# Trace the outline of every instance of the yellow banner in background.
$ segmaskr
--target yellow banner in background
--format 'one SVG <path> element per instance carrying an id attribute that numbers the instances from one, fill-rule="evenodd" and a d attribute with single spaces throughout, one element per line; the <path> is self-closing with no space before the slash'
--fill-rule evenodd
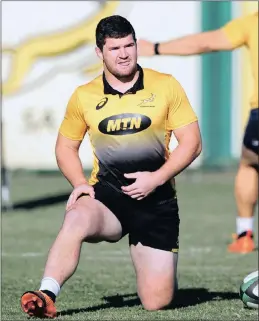
<path id="1" fill-rule="evenodd" d="M 20 90 L 27 75 L 35 62 L 41 58 L 60 56 L 61 55 L 70 53 L 81 47 L 90 43 L 95 43 L 95 29 L 98 22 L 105 17 L 114 14 L 120 3 L 119 1 L 106 1 L 100 8 L 98 12 L 89 19 L 84 20 L 79 24 L 74 25 L 74 26 L 61 31 L 29 38 L 25 41 L 20 43 L 16 48 L 3 48 L 1 53 L 10 53 L 12 56 L 12 60 L 9 77 L 3 84 L 2 91 L 4 95 L 10 95 Z M 97 68 L 102 66 L 100 63 L 100 64 L 89 67 L 89 71 L 93 71 Z"/>
<path id="2" fill-rule="evenodd" d="M 244 129 L 246 125 L 250 110 L 250 108 L 249 101 L 251 97 L 254 84 L 253 85 L 253 80 L 251 67 L 249 54 L 245 47 L 242 50 L 242 109 L 241 113 L 242 121 L 242 129 Z M 254 12 L 258 10 L 258 2 L 256 1 L 242 1 L 242 15 L 246 15 Z"/>

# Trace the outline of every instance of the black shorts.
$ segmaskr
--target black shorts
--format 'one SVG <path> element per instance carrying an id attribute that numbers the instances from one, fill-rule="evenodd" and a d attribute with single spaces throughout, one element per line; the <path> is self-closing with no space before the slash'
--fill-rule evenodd
<path id="1" fill-rule="evenodd" d="M 245 131 L 243 142 L 244 146 L 256 154 L 259 155 L 259 108 L 256 108 L 251 110 L 250 115 Z"/>
<path id="2" fill-rule="evenodd" d="M 122 227 L 122 237 L 128 234 L 129 236 L 129 244 L 137 245 L 139 242 L 143 245 L 158 249 L 167 251 L 178 252 L 179 246 L 178 242 L 179 232 L 179 224 L 178 205 L 176 195 L 170 184 L 160 187 L 160 193 L 154 192 L 142 200 L 135 200 L 122 193 L 117 191 L 105 183 L 98 182 L 93 186 L 95 191 L 95 198 L 101 202 L 114 213 L 120 222 Z M 167 197 L 161 197 L 161 190 L 163 193 L 163 188 L 165 192 L 163 195 L 167 195 Z M 172 197 L 168 198 L 168 192 L 169 192 Z"/>

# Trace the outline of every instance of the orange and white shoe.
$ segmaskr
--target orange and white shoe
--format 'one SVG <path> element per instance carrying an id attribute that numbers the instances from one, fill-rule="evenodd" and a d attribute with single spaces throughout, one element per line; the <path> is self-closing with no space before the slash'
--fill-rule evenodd
<path id="1" fill-rule="evenodd" d="M 41 291 L 28 291 L 23 294 L 21 298 L 21 306 L 22 310 L 30 316 L 32 316 L 40 318 L 55 318 L 57 315 L 57 313 L 55 305 L 51 298 L 46 294 Z"/>
<path id="2" fill-rule="evenodd" d="M 233 241 L 228 247 L 228 252 L 245 254 L 254 251 L 255 247 L 255 244 L 253 239 L 253 235 L 252 231 L 248 231 L 238 235 L 234 234 L 233 237 Z"/>

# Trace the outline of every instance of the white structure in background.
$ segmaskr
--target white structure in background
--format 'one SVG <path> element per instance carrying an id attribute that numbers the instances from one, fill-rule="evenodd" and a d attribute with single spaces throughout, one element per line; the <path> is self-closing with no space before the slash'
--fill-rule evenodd
<path id="1" fill-rule="evenodd" d="M 68 99 L 76 87 L 90 81 L 94 77 L 101 72 L 99 62 L 94 53 L 95 29 L 96 25 L 101 18 L 113 14 L 119 14 L 128 18 L 135 28 L 138 37 L 160 41 L 190 33 L 198 32 L 200 27 L 200 2 L 168 1 L 149 2 L 125 1 L 98 2 L 100 1 L 68 2 L 63 1 L 39 2 L 29 1 L 25 2 L 3 2 L 2 22 L 3 68 L 2 74 L 4 91 L 3 100 L 4 143 L 4 157 L 7 167 L 11 169 L 23 168 L 30 169 L 57 169 L 54 150 L 58 128 L 62 120 Z M 147 67 L 171 74 L 178 79 L 184 88 L 196 112 L 200 117 L 200 108 L 201 104 L 200 95 L 200 57 L 181 58 L 163 57 L 142 58 L 138 61 L 143 67 Z M 86 139 L 81 148 L 81 154 L 84 168 L 92 168 L 92 152 L 89 143 Z M 199 165 L 199 159 L 193 166 Z M 175 146 L 176 142 L 172 142 L 171 147 Z"/>

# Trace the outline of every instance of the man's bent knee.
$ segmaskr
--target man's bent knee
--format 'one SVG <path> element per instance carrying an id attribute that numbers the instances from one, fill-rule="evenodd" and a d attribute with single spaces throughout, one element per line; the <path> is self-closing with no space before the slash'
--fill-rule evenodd
<path id="1" fill-rule="evenodd" d="M 122 232 L 122 228 L 120 223 L 113 213 L 103 204 L 99 201 L 86 196 L 81 198 L 73 205 L 69 209 L 66 214 L 64 223 L 62 228 L 69 232 L 75 233 L 84 241 L 89 242 L 96 243 L 107 240 L 110 241 L 116 241 L 120 239 Z"/>
<path id="2" fill-rule="evenodd" d="M 70 207 L 66 212 L 64 222 L 62 227 L 62 231 L 66 233 L 72 234 L 83 240 L 87 237 L 91 237 L 97 235 L 101 229 L 102 221 L 102 216 L 97 213 L 97 209 L 89 201 L 89 206 L 87 203 L 83 204 L 78 201 Z"/>

